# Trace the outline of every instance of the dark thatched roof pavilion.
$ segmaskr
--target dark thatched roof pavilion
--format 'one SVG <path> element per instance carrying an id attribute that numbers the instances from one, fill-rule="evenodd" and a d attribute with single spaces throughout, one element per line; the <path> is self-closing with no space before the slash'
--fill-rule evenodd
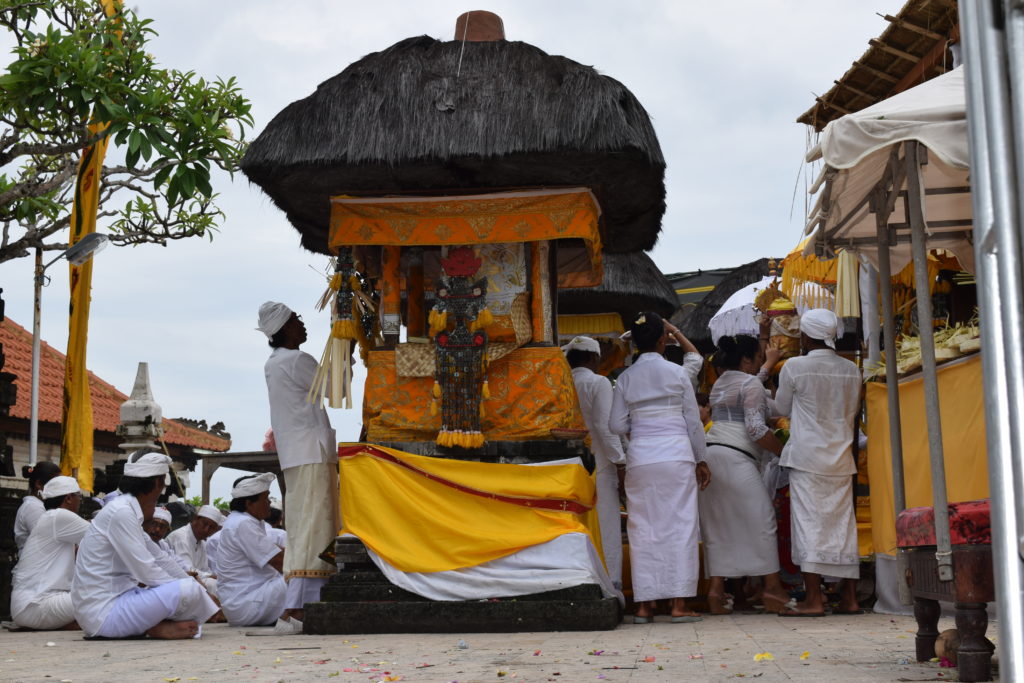
<path id="1" fill-rule="evenodd" d="M 623 254 L 604 254 L 604 275 L 601 286 L 558 290 L 558 314 L 587 314 L 617 312 L 621 315 L 626 326 L 642 311 L 654 311 L 666 318 L 670 318 L 678 306 L 675 290 L 648 255 L 642 252 Z"/>
<path id="2" fill-rule="evenodd" d="M 673 321 L 685 335 L 703 352 L 709 352 L 713 347 L 709 326 L 710 320 L 732 294 L 745 286 L 758 281 L 770 274 L 771 266 L 769 262 L 781 263 L 781 259 L 762 258 L 735 268 L 732 272 L 718 283 L 696 306 L 683 309 Z"/>
<path id="3" fill-rule="evenodd" d="M 241 164 L 243 172 L 266 192 L 300 232 L 304 248 L 326 254 L 330 195 L 455 194 L 523 188 L 588 186 L 593 190 L 602 208 L 601 234 L 605 251 L 616 253 L 646 250 L 655 245 L 665 207 L 664 159 L 648 114 L 627 87 L 589 67 L 522 42 L 491 40 L 480 42 L 441 41 L 425 36 L 406 39 L 380 52 L 368 55 L 325 82 L 311 96 L 287 106 L 251 144 Z"/>

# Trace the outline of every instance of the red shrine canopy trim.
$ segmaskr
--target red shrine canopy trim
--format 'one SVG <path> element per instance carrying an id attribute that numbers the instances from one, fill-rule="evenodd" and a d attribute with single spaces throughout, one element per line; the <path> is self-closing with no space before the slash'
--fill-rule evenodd
<path id="1" fill-rule="evenodd" d="M 341 196 L 332 198 L 329 245 L 333 249 L 345 246 L 369 245 L 406 246 L 469 245 L 488 243 L 531 242 L 545 240 L 581 239 L 586 246 L 587 260 L 584 276 L 572 278 L 572 286 L 595 286 L 601 283 L 602 273 L 601 244 L 598 226 L 601 211 L 596 199 L 588 188 L 558 189 L 521 191 L 463 196 L 366 198 Z"/>

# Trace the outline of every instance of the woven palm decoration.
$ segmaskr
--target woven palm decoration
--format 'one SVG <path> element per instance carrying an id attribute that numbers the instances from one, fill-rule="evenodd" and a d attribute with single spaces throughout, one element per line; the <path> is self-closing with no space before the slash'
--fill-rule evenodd
<path id="1" fill-rule="evenodd" d="M 494 319 L 486 305 L 487 277 L 473 280 L 482 262 L 468 246 L 450 249 L 447 257 L 441 259 L 443 275 L 437 286 L 436 302 L 429 315 L 430 333 L 435 341 L 435 379 L 431 411 L 435 415 L 440 408 L 442 425 L 435 443 L 443 447 L 479 448 L 485 441 L 481 430 L 482 400 L 487 397 L 486 368 L 487 333 L 484 328 Z"/>

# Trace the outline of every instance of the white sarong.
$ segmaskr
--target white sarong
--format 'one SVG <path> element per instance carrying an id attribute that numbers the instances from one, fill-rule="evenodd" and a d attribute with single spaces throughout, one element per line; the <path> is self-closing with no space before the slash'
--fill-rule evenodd
<path id="1" fill-rule="evenodd" d="M 283 572 L 289 586 L 285 609 L 302 609 L 305 602 L 319 599 L 319 591 L 328 577 L 336 572 L 336 568 L 320 559 L 320 555 L 336 537 L 340 527 L 337 462 L 332 464 L 316 463 L 306 464 L 283 469 L 286 484 L 285 503 L 285 521 L 288 533 Z"/>
<path id="2" fill-rule="evenodd" d="M 775 513 L 756 463 L 752 458 L 737 450 L 724 446 L 709 445 L 706 460 L 711 472 L 711 484 L 698 494 L 700 515 L 701 536 L 704 546 L 706 575 L 733 578 L 771 574 L 779 570 Z"/>
<path id="3" fill-rule="evenodd" d="M 14 622 L 20 627 L 38 630 L 53 630 L 62 628 L 75 620 L 74 609 L 70 591 L 54 591 L 35 600 L 18 612 L 12 615 Z"/>
<path id="4" fill-rule="evenodd" d="M 597 502 L 596 504 L 600 528 L 602 549 L 607 572 L 614 586 L 621 589 L 622 583 L 622 544 L 621 521 L 617 467 L 612 466 L 598 469 L 596 473 Z"/>
<path id="5" fill-rule="evenodd" d="M 698 575 L 698 517 L 697 488 L 694 462 L 676 460 L 635 466 L 627 468 L 625 484 L 628 516 L 627 530 L 630 550 L 633 596 L 635 602 L 681 597 L 690 597 L 696 594 Z"/>
<path id="6" fill-rule="evenodd" d="M 853 480 L 851 475 L 828 476 L 792 469 L 789 472 L 790 486 L 792 545 L 792 560 L 804 572 L 850 579 L 859 579 L 859 560 L 856 523 L 853 501 Z"/>
<path id="7" fill-rule="evenodd" d="M 175 581 L 152 588 L 135 588 L 119 596 L 96 635 L 111 638 L 123 638 L 140 635 L 165 620 L 178 621 L 196 621 L 200 626 L 219 610 L 203 588 L 191 578 Z"/>

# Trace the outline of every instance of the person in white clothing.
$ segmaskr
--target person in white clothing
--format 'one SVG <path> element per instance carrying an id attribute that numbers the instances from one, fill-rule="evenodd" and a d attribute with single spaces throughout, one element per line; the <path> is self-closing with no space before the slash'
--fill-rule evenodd
<path id="1" fill-rule="evenodd" d="M 727 614 L 731 612 L 725 592 L 725 578 L 764 576 L 763 604 L 767 612 L 779 613 L 789 600 L 779 575 L 775 512 L 759 468 L 765 453 L 781 454 L 782 444 L 767 425 L 768 411 L 767 395 L 757 373 L 764 360 L 764 353 L 755 337 L 746 335 L 720 337 L 713 363 L 721 372 L 711 391 L 710 400 L 712 425 L 707 434 L 707 460 L 714 482 L 698 495 L 706 572 L 711 578 L 707 596 L 711 614 Z"/>
<path id="2" fill-rule="evenodd" d="M 173 567 L 167 568 L 156 561 L 155 545 L 142 529 L 142 523 L 154 514 L 156 503 L 168 480 L 171 459 L 163 454 L 138 451 L 130 456 L 119 484 L 122 495 L 103 507 L 80 543 L 71 590 L 75 617 L 88 637 L 122 638 L 146 634 L 153 638 L 176 639 L 199 637 L 201 625 L 219 609 L 199 583 Z"/>
<path id="3" fill-rule="evenodd" d="M 225 518 L 216 507 L 209 505 L 204 505 L 198 510 L 194 519 L 189 523 L 170 533 L 165 540 L 172 551 L 188 566 L 190 573 L 193 573 L 215 598 L 217 595 L 216 575 L 210 565 L 207 552 L 208 538 L 219 530 Z"/>
<path id="4" fill-rule="evenodd" d="M 273 543 L 267 535 L 263 521 L 270 513 L 269 488 L 275 477 L 268 473 L 240 478 L 235 481 L 232 492 L 231 511 L 219 534 L 218 561 L 218 592 L 224 614 L 232 626 L 256 626 L 273 624 L 280 616 L 286 625 L 296 624 L 292 618 L 283 614 L 287 587 L 281 574 L 286 553 Z M 294 632 L 301 632 L 301 624 L 294 626 Z"/>
<path id="5" fill-rule="evenodd" d="M 562 348 L 571 369 L 581 411 L 591 439 L 591 447 L 595 460 L 595 473 L 597 492 L 597 509 L 606 568 L 614 586 L 621 589 L 622 569 L 622 546 L 618 466 L 625 466 L 625 457 L 619 437 L 612 433 L 609 426 L 613 390 L 610 382 L 607 378 L 596 373 L 600 363 L 600 347 L 597 341 L 589 337 L 577 336 Z"/>
<path id="6" fill-rule="evenodd" d="M 143 521 L 142 528 L 150 538 L 155 547 L 150 547 L 158 564 L 168 569 L 168 573 L 179 578 L 190 575 L 190 566 L 172 550 L 166 540 L 173 518 L 169 510 L 164 507 L 157 507 L 151 519 Z"/>
<path id="7" fill-rule="evenodd" d="M 62 473 L 59 466 L 49 461 L 42 461 L 31 467 L 27 466 L 23 468 L 22 473 L 28 480 L 30 494 L 24 498 L 16 513 L 14 527 L 14 536 L 16 545 L 19 551 L 23 548 L 36 523 L 45 511 L 41 496 L 41 492 L 46 483 Z"/>
<path id="8" fill-rule="evenodd" d="M 42 491 L 45 510 L 21 552 L 13 573 L 11 611 L 14 622 L 19 626 L 38 630 L 48 630 L 77 628 L 70 593 L 71 582 L 75 563 L 75 548 L 90 526 L 77 514 L 82 498 L 77 480 L 66 476 L 57 476 L 47 482 Z"/>
<path id="9" fill-rule="evenodd" d="M 782 452 L 780 465 L 789 469 L 793 561 L 800 566 L 805 582 L 806 598 L 793 609 L 782 612 L 781 616 L 824 616 L 825 604 L 821 589 L 821 575 L 840 577 L 840 603 L 836 613 L 861 614 L 856 598 L 856 581 L 859 577 L 859 561 L 852 481 L 856 471 L 852 448 L 862 389 L 861 373 L 855 364 L 837 355 L 834 350 L 838 321 L 834 313 L 823 308 L 804 312 L 800 320 L 802 356 L 788 360 L 781 370 L 775 404 L 779 413 L 790 417 L 790 437 Z"/>
<path id="10" fill-rule="evenodd" d="M 290 524 L 283 572 L 288 585 L 287 616 L 302 621 L 304 603 L 319 600 L 320 591 L 336 568 L 318 557 L 337 535 L 340 525 L 338 490 L 337 441 L 323 405 L 310 403 L 307 398 L 317 370 L 317 361 L 298 347 L 307 340 L 306 329 L 298 315 L 282 303 L 266 302 L 260 308 L 258 329 L 266 335 L 273 350 L 264 367 L 268 390 L 271 424 L 287 492 L 284 513 Z"/>
<path id="11" fill-rule="evenodd" d="M 697 621 L 701 618 L 686 607 L 685 598 L 696 594 L 698 575 L 698 527 L 697 490 L 706 488 L 712 479 L 705 461 L 705 439 L 691 379 L 682 367 L 664 359 L 662 355 L 669 337 L 681 334 L 654 312 L 645 312 L 631 324 L 632 338 L 640 353 L 639 358 L 619 376 L 613 395 L 610 425 L 612 432 L 630 436 L 626 457 L 627 534 L 629 539 L 634 601 L 638 604 L 634 619 L 635 623 L 648 623 L 653 617 L 656 600 L 671 598 L 671 620 L 676 623 Z"/>

